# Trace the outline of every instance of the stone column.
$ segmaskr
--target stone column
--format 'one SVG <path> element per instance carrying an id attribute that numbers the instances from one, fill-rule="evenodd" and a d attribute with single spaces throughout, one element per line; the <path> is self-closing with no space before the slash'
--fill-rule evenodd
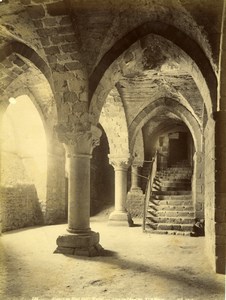
<path id="1" fill-rule="evenodd" d="M 114 167 L 115 175 L 115 210 L 110 214 L 109 219 L 109 224 L 111 225 L 124 226 L 132 226 L 133 222 L 131 217 L 130 215 L 126 210 L 127 185 L 127 172 L 129 165 L 129 158 L 127 157 L 123 158 L 119 157 L 113 157 L 109 156 L 110 162 L 110 164 Z"/>
<path id="2" fill-rule="evenodd" d="M 192 186 L 193 196 L 195 208 L 195 217 L 198 218 L 203 219 L 204 217 L 204 179 L 203 175 L 204 163 L 204 154 L 201 152 L 197 151 L 194 153 L 193 160 L 194 168 L 192 180 Z"/>
<path id="3" fill-rule="evenodd" d="M 65 144 L 66 151 L 68 159 L 68 171 L 69 189 L 68 196 L 69 200 L 68 207 L 68 233 L 58 237 L 57 242 L 58 247 L 55 252 L 58 253 L 71 254 L 89 256 L 98 256 L 102 248 L 99 244 L 99 233 L 91 231 L 90 224 L 90 161 L 92 149 L 96 144 L 96 142 L 100 136 L 100 132 L 96 127 L 96 132 L 80 132 L 75 134 L 73 138 L 69 140 L 69 143 Z"/>
<path id="4" fill-rule="evenodd" d="M 139 185 L 140 180 L 139 179 L 139 169 L 142 165 L 142 163 L 141 163 L 135 162 L 137 163 L 133 163 L 131 167 L 131 185 L 130 192 L 128 193 L 133 194 L 143 194 L 143 193 Z"/>

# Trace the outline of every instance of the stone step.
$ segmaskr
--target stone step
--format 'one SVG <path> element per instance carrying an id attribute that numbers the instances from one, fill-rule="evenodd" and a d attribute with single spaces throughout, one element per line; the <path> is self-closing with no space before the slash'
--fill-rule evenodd
<path id="1" fill-rule="evenodd" d="M 155 184 L 152 189 L 154 191 L 178 191 L 182 190 L 185 191 L 191 191 L 191 186 L 167 186 L 169 187 L 164 186 L 160 186 L 156 187 Z"/>
<path id="2" fill-rule="evenodd" d="M 179 199 L 183 200 L 187 199 L 188 200 L 192 200 L 192 195 L 190 194 L 187 194 L 183 195 L 152 195 L 151 198 L 155 200 L 176 200 L 178 199 L 181 200 Z"/>
<path id="3" fill-rule="evenodd" d="M 193 228 L 193 224 L 178 224 L 162 223 L 158 223 L 146 222 L 146 226 L 147 225 L 151 228 L 155 230 L 166 230 L 183 231 L 187 231 L 191 232 Z"/>
<path id="4" fill-rule="evenodd" d="M 174 191 L 154 191 L 154 193 L 152 194 L 157 195 L 167 195 L 165 196 L 174 195 L 191 195 L 191 190 L 187 191 L 188 190 L 178 190 Z"/>
<path id="5" fill-rule="evenodd" d="M 168 230 L 185 231 L 192 231 L 193 227 L 193 224 L 170 224 L 162 223 L 158 223 L 157 229 L 160 230 Z"/>
<path id="6" fill-rule="evenodd" d="M 182 178 L 182 177 L 175 178 L 174 176 L 174 178 L 170 177 L 172 178 L 168 177 L 161 177 L 163 178 L 158 178 L 152 182 L 159 184 L 164 184 L 164 182 L 170 182 L 174 184 L 177 183 L 190 183 L 190 185 L 192 181 L 191 178 L 186 177 Z"/>
<path id="7" fill-rule="evenodd" d="M 158 187 L 162 187 L 169 188 L 167 187 L 176 188 L 180 190 L 183 190 L 183 187 L 188 188 L 188 187 L 191 188 L 191 184 L 190 180 L 189 182 L 185 182 L 169 181 L 165 181 L 161 182 L 153 182 L 153 186 Z"/>
<path id="8" fill-rule="evenodd" d="M 194 210 L 193 206 L 191 205 L 192 206 L 182 205 L 184 206 L 178 205 L 180 206 L 174 205 L 161 205 L 149 204 L 149 208 L 147 208 L 153 211 L 169 211 L 167 212 L 174 211 L 188 211 L 193 212 Z"/>
<path id="9" fill-rule="evenodd" d="M 185 217 L 192 218 L 194 220 L 195 215 L 193 210 L 179 210 L 181 211 L 175 210 L 160 210 L 148 209 L 148 214 L 150 214 L 156 217 Z"/>
<path id="10" fill-rule="evenodd" d="M 173 172 L 187 172 L 192 173 L 192 169 L 188 167 L 169 167 L 169 168 L 161 170 L 158 170 L 157 173 Z"/>
<path id="11" fill-rule="evenodd" d="M 166 205 L 183 206 L 191 206 L 193 205 L 193 201 L 192 200 L 184 199 L 169 199 L 167 200 L 152 200 L 151 203 L 158 206 Z"/>
<path id="12" fill-rule="evenodd" d="M 173 225 L 174 224 L 194 224 L 194 219 L 190 217 L 174 217 L 162 216 L 164 217 L 157 216 L 153 216 L 149 214 L 147 217 L 147 220 L 151 221 L 153 223 L 163 224 L 163 223 L 168 225 L 169 224 Z"/>
<path id="13" fill-rule="evenodd" d="M 145 230 L 146 233 L 157 234 L 161 234 L 176 235 L 190 236 L 190 231 L 183 231 L 167 230 L 155 230 L 149 227 L 147 223 Z"/>
<path id="14" fill-rule="evenodd" d="M 173 176 L 171 177 L 175 176 L 178 177 L 183 176 L 187 176 L 188 178 L 192 176 L 192 173 L 188 172 L 176 172 L 172 171 L 170 172 L 162 172 L 156 173 L 156 176 L 159 177 L 165 177 L 170 176 L 168 177 Z"/>
<path id="15" fill-rule="evenodd" d="M 160 179 L 156 179 L 155 178 L 154 183 L 159 184 L 166 186 L 170 186 L 175 185 L 175 186 L 180 184 L 182 185 L 186 185 L 191 184 L 191 181 L 188 179 L 184 179 L 168 180 L 164 179 L 158 180 Z"/>
<path id="16" fill-rule="evenodd" d="M 191 180 L 186 178 L 182 178 L 176 179 L 175 178 L 171 180 L 166 179 L 162 179 L 156 178 L 154 179 L 154 183 L 159 184 L 167 185 L 170 184 L 175 184 L 179 183 L 184 184 L 191 184 Z"/>

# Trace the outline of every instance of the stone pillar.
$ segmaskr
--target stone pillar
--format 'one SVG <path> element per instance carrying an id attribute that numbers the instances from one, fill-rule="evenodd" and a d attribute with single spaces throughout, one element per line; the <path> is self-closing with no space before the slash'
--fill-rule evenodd
<path id="1" fill-rule="evenodd" d="M 109 224 L 111 225 L 124 226 L 131 226 L 134 224 L 130 215 L 126 210 L 127 185 L 127 172 L 129 165 L 129 158 L 113 157 L 109 156 L 110 162 L 110 164 L 114 167 L 115 175 L 115 210 L 110 214 L 109 219 Z"/>
<path id="2" fill-rule="evenodd" d="M 98 132 L 98 136 L 96 138 L 93 132 L 81 132 L 75 134 L 74 139 L 70 140 L 70 143 L 65 144 L 66 151 L 68 159 L 68 169 L 69 191 L 68 196 L 69 200 L 68 207 L 68 233 L 58 237 L 57 242 L 58 247 L 54 253 L 59 253 L 89 256 L 94 256 L 99 255 L 102 248 L 99 244 L 99 233 L 91 231 L 90 224 L 90 161 L 92 149 L 96 145 L 95 140 L 100 137 L 100 131 L 96 129 L 96 135 Z"/>
<path id="3" fill-rule="evenodd" d="M 215 221 L 215 245 L 216 267 L 216 272 L 219 273 L 225 274 L 226 258 L 226 137 L 226 111 L 219 111 L 214 113 L 215 125 L 215 207 L 215 216 L 214 214 Z"/>
<path id="4" fill-rule="evenodd" d="M 128 193 L 133 194 L 143 194 L 143 193 L 139 185 L 140 180 L 139 179 L 139 169 L 142 165 L 142 163 L 133 163 L 131 167 L 131 185 L 130 192 Z"/>
<path id="5" fill-rule="evenodd" d="M 193 197 L 195 208 L 195 217 L 198 218 L 203 219 L 204 217 L 204 179 L 203 175 L 204 163 L 204 154 L 201 152 L 197 151 L 194 153 L 193 160 L 194 169 L 193 173 L 192 184 Z"/>

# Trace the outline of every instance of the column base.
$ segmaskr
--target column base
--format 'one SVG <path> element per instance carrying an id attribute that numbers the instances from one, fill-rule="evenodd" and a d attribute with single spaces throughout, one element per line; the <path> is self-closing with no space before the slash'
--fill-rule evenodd
<path id="1" fill-rule="evenodd" d="M 127 226 L 132 227 L 133 225 L 134 224 L 130 214 L 128 212 L 118 211 L 114 211 L 109 215 L 108 225 L 117 226 Z"/>
<path id="2" fill-rule="evenodd" d="M 143 190 L 142 192 L 141 188 L 137 187 L 138 188 L 131 188 L 129 192 L 127 193 L 130 195 L 143 195 Z"/>
<path id="3" fill-rule="evenodd" d="M 99 233 L 98 233 L 91 231 L 85 234 L 66 234 L 58 237 L 56 241 L 58 247 L 57 248 L 54 252 L 55 253 L 60 253 L 69 255 L 88 256 L 88 257 L 99 256 L 103 253 L 104 249 L 102 247 L 99 243 Z"/>

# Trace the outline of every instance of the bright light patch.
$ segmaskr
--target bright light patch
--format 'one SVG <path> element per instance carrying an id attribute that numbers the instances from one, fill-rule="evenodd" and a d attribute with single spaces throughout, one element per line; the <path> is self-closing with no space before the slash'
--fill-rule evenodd
<path id="1" fill-rule="evenodd" d="M 16 104 L 16 102 L 17 102 L 15 98 L 11 97 L 9 99 L 10 104 Z M 1 3 L 1 0 L 0 1 Z"/>
<path id="2" fill-rule="evenodd" d="M 2 170 L 7 170 L 10 172 L 2 174 L 1 182 L 4 178 L 5 185 L 18 184 L 33 184 L 36 189 L 38 197 L 41 202 L 45 201 L 46 195 L 47 162 L 47 145 L 45 132 L 43 124 L 39 114 L 36 108 L 28 96 L 22 95 L 14 99 L 13 97 L 9 99 L 10 105 L 9 104 L 3 117 L 1 137 L 2 149 L 2 154 L 5 158 L 2 163 Z"/>

